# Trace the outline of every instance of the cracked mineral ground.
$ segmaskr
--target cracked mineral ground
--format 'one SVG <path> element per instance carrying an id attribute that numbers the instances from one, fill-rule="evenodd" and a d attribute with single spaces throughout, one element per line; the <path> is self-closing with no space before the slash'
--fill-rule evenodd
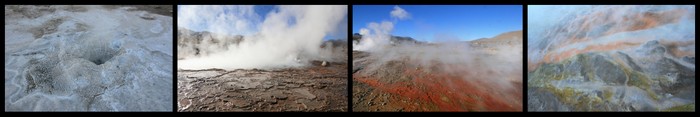
<path id="1" fill-rule="evenodd" d="M 172 17 L 153 13 L 154 11 L 167 12 L 167 8 L 172 6 L 159 6 L 145 11 L 135 7 L 105 6 L 21 6 L 7 5 L 5 11 L 5 111 L 171 111 L 173 103 L 173 68 Z"/>
<path id="2" fill-rule="evenodd" d="M 304 68 L 270 70 L 248 69 L 227 70 L 219 69 L 193 70 L 178 70 L 178 111 L 347 111 L 347 63 L 331 63 L 326 67 L 322 66 L 320 61 L 316 61 L 314 65 Z"/>

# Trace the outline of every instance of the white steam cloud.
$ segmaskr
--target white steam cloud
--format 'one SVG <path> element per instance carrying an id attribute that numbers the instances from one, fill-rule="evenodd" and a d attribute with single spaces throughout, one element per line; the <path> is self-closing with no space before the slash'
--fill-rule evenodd
<path id="1" fill-rule="evenodd" d="M 228 45 L 227 50 L 213 54 L 204 56 L 184 59 L 178 61 L 178 67 L 182 69 L 201 69 L 214 68 L 233 69 L 264 68 L 297 67 L 306 65 L 309 60 L 319 60 L 336 61 L 339 59 L 334 59 L 331 54 L 333 50 L 320 48 L 324 37 L 331 33 L 335 32 L 346 17 L 347 11 L 347 6 L 343 5 L 308 5 L 304 6 L 277 6 L 262 19 L 256 14 L 252 6 L 184 6 L 179 9 L 178 24 L 185 26 L 194 26 L 203 24 L 207 25 L 205 29 L 215 33 L 236 34 L 244 35 L 244 40 L 238 44 L 234 44 Z M 258 23 L 258 19 L 263 21 Z M 251 31 L 251 35 L 246 33 Z"/>
<path id="2" fill-rule="evenodd" d="M 379 46 L 383 46 L 389 44 L 390 42 L 391 34 L 390 34 L 393 29 L 393 23 L 391 22 L 385 21 L 380 24 L 373 22 L 369 23 L 367 28 L 364 28 L 360 29 L 360 34 L 363 35 L 359 43 L 353 46 L 355 51 L 356 50 L 365 51 L 372 50 L 372 48 Z"/>
<path id="3" fill-rule="evenodd" d="M 376 47 L 384 46 L 390 44 L 391 32 L 393 30 L 395 22 L 384 21 L 380 23 L 372 22 L 367 25 L 367 28 L 360 29 L 360 33 L 362 36 L 359 43 L 354 44 L 353 47 L 354 50 L 365 51 L 369 51 Z M 394 6 L 394 10 L 390 12 L 392 18 L 397 18 L 402 20 L 410 17 L 409 13 L 403 9 L 397 6 Z"/>
<path id="4" fill-rule="evenodd" d="M 390 13 L 392 18 L 399 18 L 397 19 L 402 20 L 409 19 L 410 18 L 410 14 L 408 12 L 401 8 L 397 6 L 394 6 L 394 8 Z"/>

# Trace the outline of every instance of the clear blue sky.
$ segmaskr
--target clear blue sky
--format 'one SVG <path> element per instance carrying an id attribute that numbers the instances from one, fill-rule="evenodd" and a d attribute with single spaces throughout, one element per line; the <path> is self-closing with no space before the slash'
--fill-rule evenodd
<path id="1" fill-rule="evenodd" d="M 398 6 L 410 14 L 411 18 L 406 20 L 400 20 L 395 23 L 392 35 L 413 37 L 415 39 L 425 41 L 432 41 L 438 35 L 458 38 L 464 40 L 471 40 L 481 38 L 489 38 L 505 32 L 518 30 L 522 30 L 523 16 L 522 5 L 400 5 Z M 353 33 L 359 33 L 360 28 L 366 28 L 370 22 L 392 21 L 390 13 L 395 5 L 352 5 L 353 24 L 352 29 Z"/>

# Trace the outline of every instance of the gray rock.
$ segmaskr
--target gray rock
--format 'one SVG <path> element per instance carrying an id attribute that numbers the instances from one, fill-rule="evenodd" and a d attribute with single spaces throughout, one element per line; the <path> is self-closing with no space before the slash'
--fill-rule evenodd
<path id="1" fill-rule="evenodd" d="M 267 100 L 266 98 L 265 103 L 276 104 L 277 104 L 278 100 L 271 98 L 268 99 Z"/>
<path id="2" fill-rule="evenodd" d="M 269 89 L 274 86 L 269 84 L 268 84 L 264 84 L 263 83 L 262 88 L 267 89 Z"/>
<path id="3" fill-rule="evenodd" d="M 296 89 L 292 89 L 292 91 L 302 96 L 307 99 L 315 99 L 316 97 L 315 95 L 310 92 L 309 92 L 308 88 L 298 88 Z"/>
<path id="4" fill-rule="evenodd" d="M 284 93 L 280 91 L 276 91 L 272 93 L 272 96 L 276 99 L 283 100 L 285 100 L 289 97 L 285 94 L 282 94 Z"/>
<path id="5" fill-rule="evenodd" d="M 687 56 L 686 56 L 682 58 L 682 60 L 690 63 L 694 64 L 695 57 Z"/>
<path id="6" fill-rule="evenodd" d="M 624 85 L 625 82 L 627 77 L 622 69 L 618 66 L 614 64 L 604 56 L 602 55 L 592 55 L 592 57 L 588 63 L 591 63 L 595 71 L 595 75 L 602 79 L 604 82 L 617 85 Z"/>
<path id="7" fill-rule="evenodd" d="M 242 100 L 234 100 L 232 101 L 231 101 L 235 107 L 240 108 L 246 108 L 251 106 L 252 104 L 250 102 Z"/>
<path id="8" fill-rule="evenodd" d="M 301 86 L 298 84 L 289 84 L 288 87 L 293 88 L 297 88 Z"/>
<path id="9" fill-rule="evenodd" d="M 556 95 L 555 95 L 550 92 L 540 88 L 536 88 L 532 87 L 528 89 L 528 94 L 527 92 L 528 99 L 527 103 L 528 107 L 528 111 L 569 111 L 572 109 L 566 105 L 560 102 Z"/>

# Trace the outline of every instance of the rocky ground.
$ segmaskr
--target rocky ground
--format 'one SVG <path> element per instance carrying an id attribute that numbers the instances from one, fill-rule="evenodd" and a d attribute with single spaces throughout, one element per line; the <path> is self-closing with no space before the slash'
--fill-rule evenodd
<path id="1" fill-rule="evenodd" d="M 545 22 L 529 22 L 529 26 L 528 67 L 528 111 L 695 111 L 695 33 L 694 6 L 674 5 L 630 5 L 622 6 L 594 5 L 592 6 L 543 6 L 533 8 L 533 15 L 542 14 L 548 17 L 533 17 L 527 21 L 538 21 L 537 18 L 550 19 Z M 562 14 L 550 16 L 551 11 L 562 12 Z"/>
<path id="2" fill-rule="evenodd" d="M 694 57 L 688 56 L 677 58 L 672 57 L 668 52 L 668 47 L 661 44 L 657 41 L 650 41 L 632 51 L 596 52 L 577 55 L 558 63 L 544 64 L 534 71 L 528 74 L 528 110 L 533 111 L 659 111 L 663 110 L 674 111 L 694 111 L 695 81 Z"/>
<path id="3" fill-rule="evenodd" d="M 311 61 L 312 65 L 304 68 L 292 68 L 273 70 L 247 69 L 227 70 L 217 69 L 195 70 L 178 70 L 178 91 L 177 95 L 178 107 L 178 111 L 253 111 L 257 112 L 284 111 L 331 111 L 344 112 L 348 110 L 347 67 L 347 63 L 325 63 L 321 61 Z"/>

